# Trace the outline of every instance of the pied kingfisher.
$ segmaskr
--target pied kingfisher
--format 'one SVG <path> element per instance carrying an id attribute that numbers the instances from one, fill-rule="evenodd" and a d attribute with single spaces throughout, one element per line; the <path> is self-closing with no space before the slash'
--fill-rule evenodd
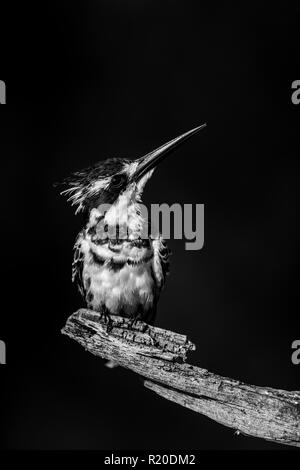
<path id="1" fill-rule="evenodd" d="M 99 312 L 107 318 L 114 314 L 132 318 L 133 320 L 140 319 L 148 323 L 154 322 L 158 300 L 169 268 L 169 251 L 162 237 L 143 236 L 145 226 L 150 222 L 141 215 L 141 196 L 146 183 L 151 177 L 156 166 L 178 146 L 205 126 L 204 124 L 183 134 L 144 156 L 135 160 L 130 160 L 123 158 L 114 158 L 102 161 L 93 166 L 73 174 L 62 183 L 68 186 L 61 194 L 67 195 L 72 204 L 77 206 L 76 213 L 82 211 L 87 214 L 87 224 L 79 234 L 75 242 L 72 278 L 76 283 L 89 308 Z M 125 225 L 122 238 L 119 233 Z"/>

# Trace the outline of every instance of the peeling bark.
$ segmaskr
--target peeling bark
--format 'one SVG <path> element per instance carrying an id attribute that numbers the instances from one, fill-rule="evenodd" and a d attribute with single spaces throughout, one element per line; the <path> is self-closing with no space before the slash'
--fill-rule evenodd
<path id="1" fill-rule="evenodd" d="M 279 390 L 271 388 L 248 385 L 239 381 L 217 375 L 195 366 L 186 363 L 187 352 L 195 350 L 195 346 L 186 336 L 146 324 L 139 321 L 132 325 L 130 320 L 119 316 L 112 316 L 112 322 L 109 328 L 98 312 L 85 309 L 81 309 L 69 317 L 62 332 L 78 342 L 89 352 L 127 368 L 145 378 L 144 386 L 163 397 L 206 416 L 241 433 L 282 444 L 292 445 L 300 447 L 300 392 Z"/>

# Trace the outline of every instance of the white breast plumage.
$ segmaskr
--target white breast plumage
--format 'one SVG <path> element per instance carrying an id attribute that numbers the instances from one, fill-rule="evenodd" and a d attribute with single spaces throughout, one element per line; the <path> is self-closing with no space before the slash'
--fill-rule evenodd
<path id="1" fill-rule="evenodd" d="M 104 310 L 108 313 L 147 319 L 152 318 L 155 314 L 156 306 L 164 281 L 167 270 L 169 253 L 162 239 L 153 240 L 149 239 L 145 240 L 131 239 L 118 241 L 114 240 L 95 240 L 95 235 L 88 230 L 84 230 L 79 236 L 76 243 L 73 277 L 80 281 L 81 291 L 85 297 L 89 308 L 98 311 Z"/>
<path id="2" fill-rule="evenodd" d="M 126 263 L 120 269 L 116 270 L 112 269 L 105 264 L 101 266 L 94 263 L 85 263 L 83 271 L 83 277 L 84 283 L 88 288 L 87 299 L 92 309 L 98 310 L 104 305 L 111 314 L 122 314 L 128 316 L 132 316 L 141 309 L 140 313 L 147 312 L 153 307 L 155 296 L 155 286 L 151 271 L 151 266 L 150 261 L 148 263 L 135 266 L 131 266 Z"/>

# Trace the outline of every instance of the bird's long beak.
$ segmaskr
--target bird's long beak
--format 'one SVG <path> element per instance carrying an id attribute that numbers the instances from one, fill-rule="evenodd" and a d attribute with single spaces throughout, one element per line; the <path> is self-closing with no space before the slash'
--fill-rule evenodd
<path id="1" fill-rule="evenodd" d="M 206 126 L 206 124 L 203 124 L 175 138 L 161 146 L 153 151 L 142 157 L 138 159 L 138 165 L 133 177 L 134 181 L 139 181 L 142 177 L 152 169 L 158 165 L 163 159 L 177 148 L 185 141 L 198 132 Z"/>

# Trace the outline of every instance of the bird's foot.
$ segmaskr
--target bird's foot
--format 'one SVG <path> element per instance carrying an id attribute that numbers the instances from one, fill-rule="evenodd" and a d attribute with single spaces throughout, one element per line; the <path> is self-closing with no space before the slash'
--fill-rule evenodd
<path id="1" fill-rule="evenodd" d="M 104 306 L 101 311 L 100 316 L 100 320 L 103 320 L 104 322 L 107 326 L 107 333 L 111 333 L 109 332 L 111 331 L 113 326 L 113 322 L 110 315 L 109 310 Z"/>
<path id="2" fill-rule="evenodd" d="M 139 313 L 138 315 L 134 315 L 130 317 L 128 324 L 128 328 L 131 329 L 132 329 L 136 326 L 138 321 L 141 320 L 141 316 Z"/>

